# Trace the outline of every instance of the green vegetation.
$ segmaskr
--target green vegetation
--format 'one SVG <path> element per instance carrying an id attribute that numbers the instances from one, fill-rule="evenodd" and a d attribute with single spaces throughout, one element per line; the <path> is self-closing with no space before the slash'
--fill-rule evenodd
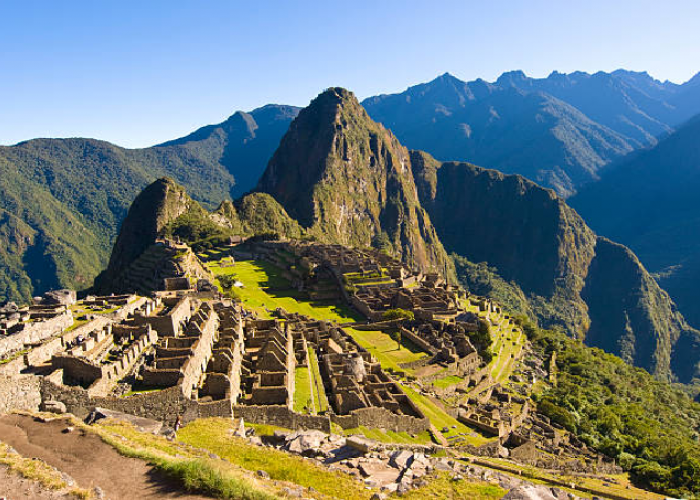
<path id="1" fill-rule="evenodd" d="M 412 490 L 401 496 L 402 499 L 414 500 L 433 499 L 446 499 L 493 500 L 500 499 L 505 495 L 506 491 L 497 485 L 481 482 L 475 482 L 463 480 L 456 481 L 447 473 L 440 473 L 437 477 L 428 482 L 425 486 Z"/>
<path id="2" fill-rule="evenodd" d="M 472 430 L 448 414 L 435 403 L 427 397 L 420 394 L 410 387 L 403 385 L 402 389 L 430 420 L 433 425 L 439 430 L 445 427 L 449 428 L 449 432 L 442 434 L 447 438 L 458 435 L 468 443 L 477 446 L 485 443 L 489 440 L 474 434 Z"/>
<path id="3" fill-rule="evenodd" d="M 384 443 L 426 444 L 430 444 L 433 442 L 430 434 L 428 431 L 424 431 L 414 437 L 405 432 L 384 431 L 377 429 L 361 426 L 357 428 L 342 429 L 342 433 L 348 436 L 357 434 L 361 434 L 368 438 Z"/>
<path id="4" fill-rule="evenodd" d="M 275 449 L 263 448 L 248 444 L 242 439 L 231 437 L 230 431 L 234 428 L 232 422 L 222 418 L 198 419 L 178 431 L 178 438 L 185 443 L 198 448 L 203 448 L 249 471 L 265 470 L 273 480 L 288 481 L 307 487 L 312 487 L 321 493 L 335 498 L 352 499 L 368 499 L 371 495 L 371 491 L 365 490 L 361 483 L 350 477 L 337 472 L 331 472 L 304 459 Z"/>
<path id="5" fill-rule="evenodd" d="M 553 351 L 557 352 L 557 385 L 542 395 L 538 405 L 539 410 L 567 429 L 575 433 L 587 444 L 614 458 L 631 473 L 633 479 L 640 485 L 675 496 L 685 496 L 691 493 L 700 494 L 700 449 L 698 429 L 700 429 L 700 404 L 693 402 L 684 391 L 656 379 L 643 370 L 629 366 L 619 358 L 597 349 L 591 349 L 559 333 L 528 327 L 527 329 L 536 349 L 546 356 Z"/>
<path id="6" fill-rule="evenodd" d="M 314 394 L 311 384 L 309 369 L 307 366 L 297 366 L 295 370 L 295 380 L 293 406 L 294 411 L 301 413 L 316 413 L 316 410 Z"/>
<path id="7" fill-rule="evenodd" d="M 346 330 L 359 344 L 370 352 L 380 363 L 384 369 L 399 373 L 404 372 L 408 374 L 412 374 L 413 370 L 401 367 L 400 364 L 419 360 L 427 356 L 427 354 L 408 340 L 402 337 L 400 344 L 388 334 L 380 331 L 368 331 L 351 328 L 346 328 Z"/>
<path id="8" fill-rule="evenodd" d="M 390 309 L 382 313 L 382 320 L 386 321 L 399 320 L 404 320 L 413 321 L 415 318 L 414 312 L 398 308 L 396 309 Z"/>
<path id="9" fill-rule="evenodd" d="M 321 376 L 317 356 L 313 349 L 309 346 L 308 352 L 312 382 L 313 393 L 314 395 L 314 403 L 318 412 L 324 412 L 328 410 L 329 404 Z"/>

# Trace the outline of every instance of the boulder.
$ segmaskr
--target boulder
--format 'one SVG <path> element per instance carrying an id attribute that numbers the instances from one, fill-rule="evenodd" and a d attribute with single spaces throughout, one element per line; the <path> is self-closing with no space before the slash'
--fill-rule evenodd
<path id="1" fill-rule="evenodd" d="M 50 400 L 48 401 L 44 401 L 41 405 L 40 409 L 43 411 L 52 413 L 61 414 L 66 413 L 67 409 L 65 404 L 63 402 Z"/>
<path id="2" fill-rule="evenodd" d="M 391 454 L 389 461 L 389 463 L 391 466 L 401 470 L 409 466 L 414 461 L 413 453 L 409 451 L 405 450 L 398 450 Z"/>
<path id="3" fill-rule="evenodd" d="M 75 290 L 62 289 L 60 290 L 54 290 L 46 292 L 43 296 L 41 302 L 42 304 L 51 305 L 60 305 L 69 306 L 75 304 L 77 299 L 77 295 Z"/>
<path id="4" fill-rule="evenodd" d="M 504 497 L 503 495 L 502 500 L 557 500 L 557 497 L 554 496 L 549 488 L 545 486 L 533 485 L 524 485 L 511 489 Z"/>
<path id="5" fill-rule="evenodd" d="M 163 423 L 159 421 L 143 417 L 136 416 L 113 410 L 111 410 L 99 407 L 95 407 L 93 411 L 86 417 L 86 422 L 92 424 L 99 420 L 107 418 L 124 421 L 130 423 L 140 431 L 147 433 L 158 434 L 161 430 L 163 426 Z"/>
<path id="6" fill-rule="evenodd" d="M 346 439 L 346 445 L 363 453 L 368 453 L 376 443 L 372 440 L 361 436 L 351 436 Z"/>

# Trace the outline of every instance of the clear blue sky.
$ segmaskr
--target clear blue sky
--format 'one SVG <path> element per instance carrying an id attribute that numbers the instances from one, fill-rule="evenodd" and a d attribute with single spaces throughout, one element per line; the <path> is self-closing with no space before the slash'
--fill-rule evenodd
<path id="1" fill-rule="evenodd" d="M 573 1 L 507 0 L 481 1 L 355 0 L 346 2 L 324 1 L 181 1 L 177 0 L 103 1 L 0 1 L 0 145 L 37 137 L 95 137 L 128 147 L 143 147 L 184 135 L 204 124 L 218 123 L 238 109 L 247 110 L 269 103 L 305 105 L 325 87 L 337 85 L 351 89 L 361 98 L 380 93 L 398 92 L 413 84 L 428 81 L 447 71 L 466 81 L 480 77 L 490 81 L 506 70 L 521 69 L 531 76 L 544 77 L 554 69 L 562 72 L 625 69 L 646 70 L 658 79 L 684 82 L 700 70 L 700 1 L 599 0 Z"/>

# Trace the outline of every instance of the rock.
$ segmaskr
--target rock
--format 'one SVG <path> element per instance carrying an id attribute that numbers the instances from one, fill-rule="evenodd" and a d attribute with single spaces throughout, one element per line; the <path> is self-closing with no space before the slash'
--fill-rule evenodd
<path id="1" fill-rule="evenodd" d="M 64 414 L 67 410 L 66 406 L 63 402 L 48 400 L 50 401 L 44 401 L 41 405 L 41 410 L 47 412 L 59 414 Z"/>
<path id="2" fill-rule="evenodd" d="M 453 471 L 452 467 L 448 464 L 446 460 L 442 459 L 443 460 L 438 460 L 435 465 L 435 469 L 441 471 Z"/>
<path id="3" fill-rule="evenodd" d="M 52 305 L 63 305 L 67 306 L 72 305 L 76 303 L 77 296 L 76 291 L 72 290 L 64 289 L 59 290 L 54 290 L 46 292 L 43 296 L 41 300 L 41 304 Z"/>
<path id="4" fill-rule="evenodd" d="M 259 470 L 255 472 L 257 476 L 263 479 L 270 479 L 270 475 L 265 471 L 263 470 Z"/>
<path id="5" fill-rule="evenodd" d="M 368 453 L 375 444 L 373 440 L 360 436 L 351 436 L 346 439 L 346 445 L 363 453 Z"/>
<path id="6" fill-rule="evenodd" d="M 298 489 L 293 489 L 289 487 L 286 487 L 282 489 L 282 493 L 287 497 L 292 498 L 299 498 L 303 497 L 303 491 L 302 491 Z"/>
<path id="7" fill-rule="evenodd" d="M 248 442 L 253 445 L 258 446 L 263 446 L 263 444 L 262 439 L 258 436 L 253 436 L 249 438 L 248 437 Z"/>
<path id="8" fill-rule="evenodd" d="M 95 499 L 100 500 L 102 500 L 106 498 L 106 496 L 104 492 L 99 486 L 95 486 L 93 489 L 93 494 Z"/>
<path id="9" fill-rule="evenodd" d="M 377 492 L 373 494 L 370 500 L 385 500 L 388 498 L 386 494 L 381 492 Z"/>
<path id="10" fill-rule="evenodd" d="M 403 469 L 411 465 L 414 459 L 412 452 L 405 450 L 400 450 L 391 454 L 389 461 L 390 465 L 398 469 Z"/>
<path id="11" fill-rule="evenodd" d="M 524 485 L 511 489 L 501 500 L 558 500 L 551 492 L 550 489 L 544 486 L 530 485 Z"/>
<path id="12" fill-rule="evenodd" d="M 136 416 L 117 411 L 99 407 L 95 407 L 85 420 L 87 423 L 91 424 L 102 419 L 109 418 L 124 421 L 131 424 L 142 432 L 154 434 L 159 433 L 163 426 L 163 423 L 159 421 L 143 417 Z"/>
<path id="13" fill-rule="evenodd" d="M 62 433 L 66 434 L 68 433 L 72 433 L 74 431 L 74 427 L 72 426 L 68 426 L 62 430 Z"/>

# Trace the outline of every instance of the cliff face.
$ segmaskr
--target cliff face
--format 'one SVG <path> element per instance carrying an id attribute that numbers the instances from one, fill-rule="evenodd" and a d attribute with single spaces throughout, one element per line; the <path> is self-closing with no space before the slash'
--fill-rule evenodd
<path id="1" fill-rule="evenodd" d="M 700 354 L 696 346 L 700 333 L 688 326 L 670 298 L 657 284 L 629 249 L 596 236 L 576 213 L 553 193 L 519 176 L 502 174 L 463 163 L 440 163 L 423 152 L 410 152 L 420 200 L 428 212 L 447 251 L 474 262 L 486 262 L 495 268 L 499 277 L 523 291 L 529 307 L 545 327 L 558 326 L 582 338 L 589 344 L 619 355 L 629 362 L 662 376 L 675 375 L 685 382 L 697 374 L 695 366 Z M 679 341 L 691 349 L 678 350 Z"/>
<path id="2" fill-rule="evenodd" d="M 397 255 L 410 265 L 425 271 L 436 270 L 452 276 L 452 268 L 428 215 L 419 204 L 408 152 L 389 131 L 371 120 L 351 92 L 334 87 L 319 95 L 308 107 L 301 111 L 282 140 L 260 181 L 257 189 L 271 195 L 312 235 L 324 241 L 356 246 L 377 246 Z"/>
<path id="3" fill-rule="evenodd" d="M 113 282 L 126 267 L 139 257 L 156 239 L 167 225 L 172 222 L 195 206 L 200 207 L 187 194 L 184 189 L 169 178 L 161 178 L 146 187 L 136 198 L 129 209 L 113 248 L 108 267 L 95 281 L 95 287 L 99 290 L 106 292 Z"/>

